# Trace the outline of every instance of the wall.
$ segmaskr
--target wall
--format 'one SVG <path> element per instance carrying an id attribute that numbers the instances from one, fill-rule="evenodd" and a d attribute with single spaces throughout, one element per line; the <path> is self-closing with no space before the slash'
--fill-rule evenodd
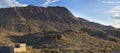
<path id="1" fill-rule="evenodd" d="M 13 47 L 1 46 L 0 47 L 0 53 L 14 53 Z"/>
<path id="2" fill-rule="evenodd" d="M 21 52 L 26 51 L 26 44 L 18 44 L 21 46 L 18 48 L 14 48 L 14 52 L 16 53 L 17 52 Z"/>

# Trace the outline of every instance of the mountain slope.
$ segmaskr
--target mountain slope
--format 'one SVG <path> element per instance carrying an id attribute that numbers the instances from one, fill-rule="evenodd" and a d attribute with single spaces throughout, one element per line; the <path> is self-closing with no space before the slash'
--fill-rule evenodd
<path id="1" fill-rule="evenodd" d="M 41 7 L 29 5 L 30 6 L 24 7 L 20 7 L 8 8 L 4 8 L 0 9 L 0 27 L 5 28 L 3 29 L 9 30 L 21 32 L 32 32 L 48 30 L 53 30 L 54 27 L 54 30 L 61 30 L 73 28 L 75 29 L 79 29 L 83 27 L 90 27 L 95 28 L 97 27 L 101 29 L 112 29 L 110 28 L 114 29 L 111 27 L 107 27 L 93 22 L 85 21 L 85 20 L 81 18 L 77 18 L 74 16 L 73 16 L 71 12 L 64 7 L 60 7 L 58 6 L 54 7 L 50 7 L 44 8 L 46 7 Z"/>
<path id="2" fill-rule="evenodd" d="M 0 37 L 4 39 L 1 39 L 4 40 L 4 44 L 3 41 L 0 42 L 0 45 L 8 45 L 7 42 L 12 45 L 12 43 L 16 43 L 19 42 L 23 43 L 27 43 L 27 45 L 30 45 L 34 47 L 35 48 L 54 48 L 69 49 L 73 48 L 75 50 L 79 49 L 80 50 L 90 51 L 93 52 L 97 51 L 97 53 L 100 52 L 106 52 L 104 51 L 110 52 L 105 48 L 109 47 L 107 48 L 112 49 L 109 51 L 112 51 L 119 49 L 120 45 L 119 46 L 120 40 L 120 36 L 119 36 L 120 31 L 117 29 L 113 27 L 109 26 L 105 26 L 98 23 L 92 22 L 89 21 L 82 18 L 77 18 L 73 15 L 72 14 L 67 8 L 58 6 L 52 7 L 51 6 L 47 7 L 41 7 L 29 5 L 30 6 L 22 7 L 5 8 L 1 8 L 0 11 Z"/>
<path id="3" fill-rule="evenodd" d="M 55 30 L 57 26 L 58 27 L 57 29 L 62 27 L 62 26 L 70 27 L 69 24 L 78 24 L 80 23 L 76 20 L 78 19 L 74 17 L 66 8 L 62 7 L 57 7 L 59 6 L 55 7 L 46 7 L 48 8 L 42 7 L 32 6 L 29 6 L 25 7 L 19 7 L 4 9 L 0 9 L 1 13 L 0 11 L 1 16 L 0 14 L 0 20 L 3 20 L 1 21 L 0 22 L 1 27 L 2 27 L 8 30 L 18 31 L 22 32 L 22 31 L 26 32 L 33 31 L 38 31 L 42 28 L 43 30 L 47 30 L 48 29 L 44 29 L 44 27 L 50 29 L 51 27 L 51 26 L 55 28 Z M 49 27 L 46 26 L 49 25 Z M 68 29 L 66 28 L 65 28 L 63 29 Z M 40 29 L 38 30 L 35 29 Z M 4 22 L 4 26 L 3 24 Z M 59 27 L 60 25 L 61 27 Z M 59 30 L 61 30 L 60 28 Z M 62 11 L 59 11 L 60 10 Z M 54 25 L 56 26 L 53 26 Z"/>

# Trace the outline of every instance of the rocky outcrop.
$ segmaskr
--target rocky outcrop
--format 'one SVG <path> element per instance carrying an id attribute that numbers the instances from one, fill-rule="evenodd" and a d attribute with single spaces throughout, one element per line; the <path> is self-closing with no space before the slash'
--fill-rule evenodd
<path id="1" fill-rule="evenodd" d="M 61 27 L 63 27 L 63 29 L 67 29 L 70 28 L 71 25 L 76 24 L 78 25 L 79 23 L 76 17 L 74 17 L 70 11 L 64 7 L 60 7 L 58 6 L 54 7 L 50 7 L 50 6 L 46 8 L 45 7 L 41 7 L 29 5 L 30 6 L 22 7 L 6 8 L 1 8 L 0 11 L 0 27 L 4 28 L 8 30 L 16 31 L 21 32 L 27 32 L 36 31 L 34 32 L 44 30 L 50 30 L 54 28 L 56 30 L 61 30 Z"/>

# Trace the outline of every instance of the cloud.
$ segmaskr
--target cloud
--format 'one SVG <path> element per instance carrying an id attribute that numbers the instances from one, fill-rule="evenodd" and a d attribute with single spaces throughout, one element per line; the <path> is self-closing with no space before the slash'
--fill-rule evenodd
<path id="1" fill-rule="evenodd" d="M 120 0 L 97 0 L 100 1 L 103 3 L 114 4 L 120 4 Z"/>
<path id="2" fill-rule="evenodd" d="M 115 28 L 120 28 L 120 23 L 114 23 L 116 24 L 113 24 L 111 25 L 117 27 Z"/>
<path id="3" fill-rule="evenodd" d="M 48 5 L 59 1 L 61 0 L 46 0 L 46 2 L 41 6 L 48 6 Z"/>
<path id="4" fill-rule="evenodd" d="M 117 4 L 119 5 L 114 7 L 110 10 L 106 12 L 110 14 L 111 14 L 112 18 L 120 20 L 120 0 L 97 0 L 100 1 L 103 3 L 112 4 Z"/>
<path id="5" fill-rule="evenodd" d="M 120 1 L 116 2 L 112 1 L 106 1 L 108 2 L 102 1 L 104 3 L 115 4 L 120 4 Z"/>
<path id="6" fill-rule="evenodd" d="M 117 6 L 113 8 L 109 11 L 107 12 L 111 14 L 113 18 L 118 19 L 120 19 L 120 5 L 118 6 Z"/>
<path id="7" fill-rule="evenodd" d="M 27 5 L 17 2 L 19 1 L 13 0 L 0 0 L 0 8 L 12 7 L 21 6 L 25 6 Z"/>

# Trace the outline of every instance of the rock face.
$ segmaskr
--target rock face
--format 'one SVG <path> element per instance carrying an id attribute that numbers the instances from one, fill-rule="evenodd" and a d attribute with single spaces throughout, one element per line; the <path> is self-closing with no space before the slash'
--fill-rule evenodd
<path id="1" fill-rule="evenodd" d="M 43 30 L 41 29 L 46 30 L 48 30 L 43 28 L 48 28 L 49 31 L 51 27 L 52 28 L 58 28 L 56 27 L 61 28 L 63 26 L 65 26 L 66 29 L 68 26 L 68 25 L 72 24 L 70 25 L 75 24 L 79 24 L 78 20 L 76 20 L 78 19 L 74 17 L 66 8 L 57 6 L 55 7 L 46 7 L 48 8 L 42 7 L 32 6 L 29 6 L 25 7 L 19 7 L 9 8 L 3 9 L 5 8 L 0 9 L 0 27 L 2 27 L 8 30 L 10 30 L 22 32 L 38 31 Z"/>
<path id="2" fill-rule="evenodd" d="M 72 14 L 69 10 L 64 7 L 58 7 L 60 6 L 52 7 L 51 6 L 44 8 L 46 7 L 41 7 L 29 5 L 30 6 L 22 7 L 6 8 L 1 8 L 0 11 L 0 27 L 5 29 L 8 30 L 12 31 L 25 32 L 34 32 L 45 31 L 49 30 L 58 31 L 69 29 L 79 29 L 83 27 L 90 27 L 94 28 L 99 27 L 99 29 L 112 29 L 110 28 L 114 29 L 111 27 L 107 27 L 96 23 L 90 22 L 81 18 L 77 18 L 74 16 Z"/>

